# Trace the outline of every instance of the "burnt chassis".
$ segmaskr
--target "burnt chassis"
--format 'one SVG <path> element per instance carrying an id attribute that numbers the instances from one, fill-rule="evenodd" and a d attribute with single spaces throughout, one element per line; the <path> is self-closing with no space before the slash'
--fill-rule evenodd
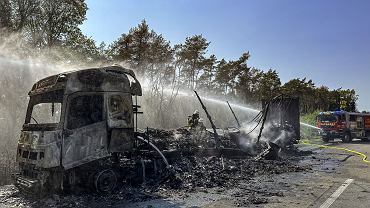
<path id="1" fill-rule="evenodd" d="M 23 166 L 23 170 L 27 171 L 26 175 L 34 177 L 26 177 L 22 174 L 15 175 L 15 185 L 22 191 L 30 195 L 37 197 L 42 197 L 48 194 L 60 191 L 67 192 L 75 190 L 88 189 L 96 191 L 103 194 L 110 193 L 116 189 L 125 185 L 135 186 L 136 185 L 157 183 L 165 180 L 173 174 L 171 163 L 186 157 L 198 156 L 199 157 L 209 157 L 213 156 L 234 159 L 242 159 L 251 156 L 240 148 L 230 148 L 226 147 L 218 148 L 196 148 L 169 150 L 155 150 L 146 133 L 135 133 L 135 147 L 130 151 L 123 153 L 117 153 L 101 159 L 84 164 L 72 169 L 66 170 L 60 167 L 49 169 L 36 169 L 28 164 L 20 164 L 20 166 L 24 165 L 28 165 L 27 169 Z"/>

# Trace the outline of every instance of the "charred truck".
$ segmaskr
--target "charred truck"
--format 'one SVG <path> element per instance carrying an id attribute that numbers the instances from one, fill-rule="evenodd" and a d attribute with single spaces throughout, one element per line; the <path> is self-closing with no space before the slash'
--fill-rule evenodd
<path id="1" fill-rule="evenodd" d="M 29 93 L 29 102 L 25 120 L 18 143 L 17 152 L 17 160 L 19 167 L 19 173 L 15 175 L 15 183 L 17 187 L 24 191 L 36 193 L 46 191 L 67 189 L 79 184 L 87 185 L 99 192 L 109 192 L 113 190 L 123 175 L 135 174 L 136 163 L 124 162 L 126 167 L 122 167 L 122 161 L 139 155 L 137 146 L 139 139 L 145 141 L 135 129 L 137 129 L 137 117 L 139 106 L 132 101 L 143 93 L 141 87 L 133 71 L 119 66 L 108 66 L 110 67 L 95 68 L 63 73 L 48 77 L 35 83 Z M 129 161 L 139 161 L 137 160 L 125 160 Z"/>
<path id="2" fill-rule="evenodd" d="M 340 111 L 330 111 L 328 112 L 321 112 L 317 117 L 317 126 L 321 129 L 320 133 L 323 141 L 327 142 L 336 138 L 340 139 L 344 142 L 351 142 L 355 138 L 361 139 L 362 141 L 366 141 L 370 139 L 370 113 L 363 113 Z"/>
<path id="3" fill-rule="evenodd" d="M 281 147 L 292 145 L 298 143 L 300 139 L 300 104 L 299 97 L 295 97 L 283 95 L 281 95 L 271 100 L 262 100 L 262 107 L 266 112 L 266 123 L 270 126 L 270 130 L 265 136 L 269 137 Z M 287 139 L 281 139 L 285 137 Z"/>

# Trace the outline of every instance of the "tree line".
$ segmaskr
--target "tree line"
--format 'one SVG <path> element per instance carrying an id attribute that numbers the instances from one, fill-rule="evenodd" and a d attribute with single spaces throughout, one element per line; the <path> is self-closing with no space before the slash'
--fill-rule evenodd
<path id="1" fill-rule="evenodd" d="M 123 63 L 136 70 L 138 75 L 147 79 L 154 94 L 162 95 L 164 87 L 170 86 L 174 89 L 186 89 L 204 91 L 210 94 L 234 98 L 246 103 L 258 103 L 262 100 L 270 99 L 281 94 L 301 97 L 301 113 L 309 113 L 318 110 L 334 110 L 340 108 L 349 111 L 355 111 L 358 97 L 354 89 L 330 89 L 325 86 L 316 86 L 314 82 L 305 78 L 294 78 L 283 84 L 280 79 L 278 72 L 274 69 L 263 70 L 247 65 L 251 55 L 247 51 L 235 60 L 227 60 L 208 53 L 209 41 L 202 35 L 194 35 L 185 39 L 183 43 L 173 45 L 160 34 L 151 29 L 145 20 L 119 37 L 112 43 L 108 45 L 104 43 L 98 44 L 91 38 L 83 34 L 79 27 L 86 19 L 87 5 L 84 0 L 61 0 L 57 1 L 51 0 L 0 0 L 0 41 L 5 42 L 9 41 L 18 42 L 9 46 L 17 45 L 14 52 L 24 56 L 35 56 L 39 52 L 47 52 L 51 59 L 69 64 L 80 62 L 92 64 L 102 63 L 106 64 L 117 63 Z"/>

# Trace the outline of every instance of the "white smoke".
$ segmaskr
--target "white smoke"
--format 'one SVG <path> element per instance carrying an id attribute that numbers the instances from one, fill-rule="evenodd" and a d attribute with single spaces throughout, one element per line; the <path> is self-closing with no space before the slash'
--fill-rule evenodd
<path id="1" fill-rule="evenodd" d="M 293 129 L 285 128 L 281 128 L 275 124 L 268 122 L 264 124 L 262 132 L 260 137 L 260 141 L 265 142 L 271 142 L 281 147 L 284 147 L 291 142 L 292 138 L 294 138 L 294 133 Z M 239 138 L 239 143 L 244 149 L 253 154 L 257 152 L 256 148 L 259 146 L 257 140 L 258 142 L 258 138 L 262 125 L 262 121 L 259 125 L 257 120 L 256 122 L 243 123 L 241 130 L 240 128 L 241 134 Z"/>
<path id="2" fill-rule="evenodd" d="M 6 171 L 0 173 L 3 178 L 7 178 L 11 172 L 15 167 L 15 163 L 16 147 L 22 125 L 24 122 L 28 101 L 28 93 L 34 83 L 44 77 L 70 70 L 75 69 L 75 66 L 72 66 L 68 63 L 56 62 L 48 58 L 49 53 L 57 54 L 59 52 L 50 50 L 44 51 L 28 48 L 27 45 L 20 40 L 17 35 L 11 35 L 6 38 L 0 36 L 0 123 L 0 164 Z M 0 179 L 0 184 L 5 182 Z"/>

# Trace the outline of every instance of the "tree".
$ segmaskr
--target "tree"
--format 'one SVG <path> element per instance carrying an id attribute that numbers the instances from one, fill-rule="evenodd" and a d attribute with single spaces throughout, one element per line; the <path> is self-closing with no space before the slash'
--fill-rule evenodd
<path id="1" fill-rule="evenodd" d="M 60 50 L 63 50 L 64 57 L 61 57 L 71 62 L 75 62 L 92 63 L 103 62 L 107 61 L 107 57 L 105 56 L 106 52 L 104 48 L 104 44 L 99 47 L 97 47 L 95 41 L 90 37 L 88 37 L 84 35 L 80 31 L 76 31 L 73 35 L 69 36 L 63 44 L 62 42 L 62 46 Z M 53 58 L 57 59 L 58 57 Z"/>
<path id="2" fill-rule="evenodd" d="M 261 101 L 260 97 L 258 95 L 259 87 L 259 83 L 263 73 L 262 71 L 256 68 L 252 68 L 247 70 L 240 76 L 240 77 L 238 82 L 236 88 L 238 91 L 238 95 L 242 95 L 241 96 L 246 103 L 248 103 L 252 104 L 257 103 Z"/>
<path id="3" fill-rule="evenodd" d="M 339 90 L 340 102 L 339 100 L 340 106 L 340 108 L 346 111 L 355 112 L 357 111 L 357 107 L 356 103 L 358 99 L 358 94 L 357 96 L 355 90 L 348 89 L 346 90 Z"/>
<path id="4" fill-rule="evenodd" d="M 135 68 L 140 75 L 144 75 L 147 69 L 149 61 L 150 45 L 153 41 L 153 37 L 157 34 L 153 31 L 150 31 L 149 26 L 144 19 L 137 27 L 130 29 L 129 34 L 122 34 L 120 38 L 112 44 L 111 48 L 113 56 L 115 60 L 124 61 L 128 62 L 132 68 Z"/>
<path id="5" fill-rule="evenodd" d="M 320 87 L 315 89 L 315 108 L 318 110 L 325 111 L 338 108 L 337 106 L 335 97 L 332 91 L 330 91 L 328 87 L 324 86 L 322 86 Z"/>
<path id="6" fill-rule="evenodd" d="M 76 33 L 81 33 L 78 27 L 85 19 L 87 8 L 87 6 L 83 0 L 61 0 L 57 1 L 51 0 L 36 0 L 32 1 L 28 0 L 1 0 L 0 4 L 1 6 L 0 19 L 2 27 L 6 26 L 14 32 L 21 34 L 24 40 L 31 46 L 41 48 L 46 47 L 50 48 L 54 46 L 60 46 L 71 36 L 76 35 Z"/>
<path id="7" fill-rule="evenodd" d="M 214 83 L 215 81 L 217 88 L 218 86 L 218 91 L 222 94 L 227 94 L 228 90 L 230 86 L 229 84 L 231 79 L 231 75 L 230 73 L 231 69 L 231 65 L 223 59 L 217 64 L 216 69 L 215 78 Z"/>
<path id="8" fill-rule="evenodd" d="M 300 104 L 301 112 L 305 113 L 312 112 L 315 110 L 315 103 L 316 99 L 314 91 L 315 89 L 315 85 L 312 80 L 310 80 L 306 81 L 306 77 L 302 79 L 293 79 L 289 81 L 282 86 L 282 93 L 286 95 L 295 96 L 299 96 L 300 98 Z"/>
<path id="9" fill-rule="evenodd" d="M 208 47 L 210 43 L 201 35 L 195 35 L 191 37 L 187 37 L 184 44 L 180 44 L 176 46 L 176 54 L 178 62 L 183 65 L 180 75 L 183 76 L 184 80 L 187 80 L 187 86 L 191 89 L 195 89 L 198 77 L 201 73 L 203 69 L 205 63 L 205 56 Z"/>
<path id="10" fill-rule="evenodd" d="M 280 94 L 280 92 L 281 82 L 278 74 L 276 71 L 276 70 L 269 69 L 267 72 L 263 73 L 259 81 L 258 92 L 259 93 L 257 93 L 260 100 L 267 100 L 271 99 L 276 96 Z"/>
<path id="11" fill-rule="evenodd" d="M 148 25 L 144 19 L 138 26 L 131 29 L 128 34 L 122 34 L 121 37 L 110 46 L 110 53 L 114 60 L 127 62 L 132 68 L 136 69 L 139 75 L 146 75 L 151 78 L 153 74 L 160 73 L 168 73 L 165 71 L 169 68 L 168 64 L 172 63 L 173 57 L 173 50 L 168 41 L 163 38 L 163 36 L 158 34 L 152 30 L 150 30 Z M 173 76 L 173 72 L 171 71 L 171 75 Z"/>
<path id="12" fill-rule="evenodd" d="M 11 5 L 9 0 L 0 0 L 0 36 L 1 38 L 2 34 L 7 32 L 10 30 L 12 30 L 12 23 L 11 16 L 12 18 L 11 11 Z"/>
<path id="13" fill-rule="evenodd" d="M 201 89 L 205 90 L 208 92 L 214 92 L 215 94 L 215 81 L 214 83 L 216 67 L 217 59 L 215 55 L 212 55 L 208 58 L 204 59 L 203 64 L 202 62 L 203 70 L 203 71 L 196 83 L 197 87 Z"/>

